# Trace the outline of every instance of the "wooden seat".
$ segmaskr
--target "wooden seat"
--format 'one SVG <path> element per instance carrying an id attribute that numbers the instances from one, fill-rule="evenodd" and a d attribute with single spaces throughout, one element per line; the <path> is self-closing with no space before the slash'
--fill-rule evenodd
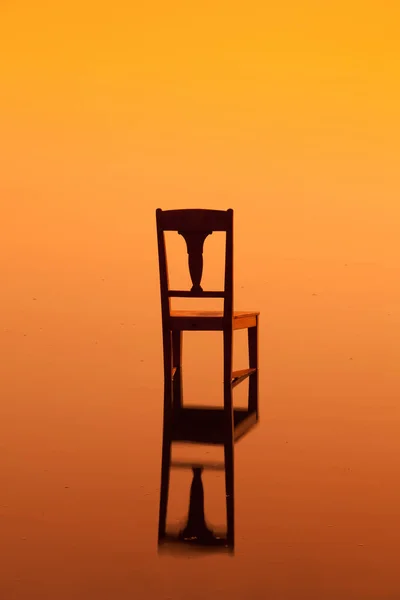
<path id="1" fill-rule="evenodd" d="M 170 315 L 170 326 L 171 330 L 198 330 L 202 331 L 213 330 L 223 330 L 224 326 L 224 311 L 198 310 L 171 310 Z M 233 311 L 233 329 L 236 330 L 256 326 L 257 317 L 260 312 L 242 311 Z"/>
<path id="2" fill-rule="evenodd" d="M 165 537 L 172 441 L 223 445 L 224 449 L 227 525 L 227 539 L 230 545 L 234 546 L 234 444 L 257 423 L 259 417 L 258 404 L 258 345 L 259 311 L 233 311 L 233 210 L 222 211 L 218 210 L 192 209 L 163 211 L 158 208 L 156 212 L 161 300 L 164 368 L 164 412 L 159 524 L 159 540 Z M 187 407 L 183 405 L 182 382 L 182 340 L 184 331 L 217 331 L 223 333 L 223 381 L 224 403 L 223 408 L 213 407 Z M 201 284 L 203 268 L 203 242 L 214 231 L 226 232 L 224 290 L 204 291 Z M 187 244 L 188 263 L 192 286 L 190 290 L 170 290 L 169 283 L 164 231 L 174 231 L 183 236 Z M 172 297 L 187 298 L 223 298 L 223 310 L 171 310 Z M 233 331 L 247 328 L 249 366 L 236 371 L 232 370 Z M 243 409 L 233 408 L 233 388 L 249 378 L 248 405 Z"/>

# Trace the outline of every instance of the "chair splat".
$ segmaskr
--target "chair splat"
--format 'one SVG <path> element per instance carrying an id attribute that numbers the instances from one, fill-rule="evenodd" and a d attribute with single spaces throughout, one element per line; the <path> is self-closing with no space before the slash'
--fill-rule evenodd
<path id="1" fill-rule="evenodd" d="M 203 270 L 203 252 L 204 242 L 207 236 L 212 234 L 212 231 L 205 232 L 181 231 L 177 231 L 185 240 L 187 246 L 189 269 L 192 285 L 191 292 L 194 293 L 202 292 L 201 282 Z"/>

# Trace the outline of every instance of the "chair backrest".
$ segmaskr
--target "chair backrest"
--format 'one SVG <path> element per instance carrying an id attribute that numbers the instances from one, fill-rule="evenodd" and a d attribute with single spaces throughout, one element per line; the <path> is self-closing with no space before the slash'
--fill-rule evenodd
<path id="1" fill-rule="evenodd" d="M 158 208 L 156 212 L 160 280 L 162 312 L 163 322 L 170 317 L 170 297 L 203 298 L 224 298 L 224 317 L 231 320 L 233 311 L 233 210 L 229 209 L 225 211 L 218 210 L 202 209 L 163 210 Z M 201 286 L 203 267 L 203 247 L 205 239 L 214 231 L 226 232 L 224 290 L 218 291 L 204 291 Z M 188 255 L 189 270 L 192 283 L 192 290 L 170 290 L 169 284 L 165 239 L 164 231 L 175 231 L 182 235 L 186 242 Z"/>

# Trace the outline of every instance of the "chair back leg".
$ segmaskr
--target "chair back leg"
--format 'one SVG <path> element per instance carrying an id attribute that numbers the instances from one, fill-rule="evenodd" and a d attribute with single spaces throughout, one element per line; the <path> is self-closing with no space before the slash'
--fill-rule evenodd
<path id="1" fill-rule="evenodd" d="M 168 433 L 164 425 L 162 454 L 161 477 L 160 497 L 159 516 L 159 521 L 158 536 L 159 540 L 165 537 L 166 529 L 166 523 L 168 503 L 171 455 L 171 441 L 168 436 Z"/>
<path id="2" fill-rule="evenodd" d="M 182 407 L 182 342 L 183 332 L 175 329 L 172 333 L 172 366 L 175 370 L 173 378 L 173 408 L 178 409 Z"/>
<path id="3" fill-rule="evenodd" d="M 159 540 L 165 537 L 168 502 L 171 455 L 172 433 L 172 406 L 173 396 L 172 373 L 172 340 L 170 331 L 164 331 L 163 336 L 164 370 L 164 405 L 163 428 L 162 455 L 160 496 L 158 536 Z"/>
<path id="4" fill-rule="evenodd" d="M 225 427 L 224 444 L 225 476 L 226 498 L 227 528 L 227 541 L 230 546 L 234 547 L 234 432 L 232 390 L 232 369 L 233 333 L 231 329 L 223 332 L 224 371 L 224 423 Z"/>

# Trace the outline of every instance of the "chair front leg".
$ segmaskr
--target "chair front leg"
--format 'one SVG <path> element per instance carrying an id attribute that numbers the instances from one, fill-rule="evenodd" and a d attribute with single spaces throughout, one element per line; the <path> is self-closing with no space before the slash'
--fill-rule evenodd
<path id="1" fill-rule="evenodd" d="M 248 406 L 249 412 L 255 412 L 258 420 L 259 408 L 258 398 L 259 392 L 259 362 L 258 341 L 259 317 L 257 314 L 256 326 L 248 328 L 248 344 L 249 364 L 249 368 L 254 368 L 257 370 L 249 376 Z"/>

